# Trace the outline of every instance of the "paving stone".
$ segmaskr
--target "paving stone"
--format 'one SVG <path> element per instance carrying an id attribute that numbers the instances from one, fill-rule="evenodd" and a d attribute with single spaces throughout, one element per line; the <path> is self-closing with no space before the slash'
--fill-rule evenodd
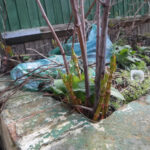
<path id="1" fill-rule="evenodd" d="M 147 103 L 150 104 L 150 95 L 147 95 L 146 100 Z"/>
<path id="2" fill-rule="evenodd" d="M 3 144 L 6 150 L 18 150 L 16 149 L 25 150 L 128 150 L 150 150 L 150 108 L 149 95 L 146 96 L 137 101 L 132 102 L 113 113 L 110 117 L 95 124 L 92 123 L 80 114 L 74 112 L 66 105 L 61 102 L 57 101 L 50 97 L 43 97 L 43 93 L 30 92 L 24 91 L 18 91 L 14 96 L 10 98 L 1 114 L 1 119 L 0 126 L 2 130 L 1 135 L 3 140 Z"/>

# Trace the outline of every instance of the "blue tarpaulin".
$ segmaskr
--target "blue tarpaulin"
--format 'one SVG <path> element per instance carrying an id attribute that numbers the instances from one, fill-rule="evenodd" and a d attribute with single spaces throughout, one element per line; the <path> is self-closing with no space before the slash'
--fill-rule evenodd
<path id="1" fill-rule="evenodd" d="M 93 63 L 95 62 L 96 54 L 96 42 L 97 30 L 97 26 L 94 24 L 93 24 L 90 32 L 88 37 L 87 44 L 87 53 L 88 61 L 89 63 Z M 110 62 L 110 58 L 112 54 L 112 43 L 109 38 L 107 34 L 106 41 L 106 60 L 105 58 L 106 63 L 109 63 Z M 71 42 L 63 45 L 66 55 L 72 56 L 71 55 L 71 50 L 72 44 Z M 80 56 L 81 54 L 80 44 L 78 43 L 74 43 L 74 50 L 76 54 L 76 55 Z M 61 54 L 60 51 L 59 47 L 56 48 L 49 52 L 49 55 L 59 55 Z"/>
<path id="2" fill-rule="evenodd" d="M 47 59 L 41 59 L 33 62 L 23 63 L 16 66 L 11 72 L 11 78 L 14 80 L 23 76 L 23 78 L 22 78 L 15 83 L 19 84 L 23 82 L 23 81 L 34 73 L 34 74 L 38 74 L 41 76 L 48 75 L 53 77 L 54 78 L 58 78 L 58 70 L 62 67 L 55 67 L 56 64 L 54 62 L 60 63 L 63 64 L 63 59 L 61 55 L 59 47 L 57 47 L 49 52 L 50 57 Z M 87 44 L 87 49 L 88 63 L 94 63 L 96 60 L 96 44 L 97 26 L 94 24 L 93 24 L 90 32 L 88 37 Z M 40 84 L 40 83 L 45 82 L 47 82 L 41 79 L 38 80 L 35 75 L 35 79 L 30 79 L 28 83 L 24 86 L 27 89 L 37 91 Z M 108 63 L 110 62 L 110 58 L 112 54 L 112 43 L 107 34 L 106 45 L 106 56 L 105 60 L 107 64 Z M 63 45 L 63 46 L 67 56 L 66 55 L 68 62 L 71 58 L 71 51 L 72 43 L 69 43 L 69 42 Z M 74 46 L 74 50 L 76 54 L 76 55 L 80 56 L 81 54 L 80 44 L 79 43 L 75 43 Z M 63 70 L 62 68 L 61 71 L 65 72 L 64 68 Z M 40 71 L 44 69 L 44 71 Z M 36 70 L 33 72 L 31 71 Z M 51 66 L 51 68 L 48 67 Z"/>

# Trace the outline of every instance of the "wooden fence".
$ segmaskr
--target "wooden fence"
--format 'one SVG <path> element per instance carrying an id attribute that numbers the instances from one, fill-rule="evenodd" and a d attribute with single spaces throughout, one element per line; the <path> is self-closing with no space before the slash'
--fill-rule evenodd
<path id="1" fill-rule="evenodd" d="M 32 28 L 36 27 L 45 26 L 46 24 L 42 16 L 36 3 L 36 0 L 0 0 L 0 32 L 10 31 L 14 31 L 20 29 Z M 52 24 L 59 24 L 68 23 L 70 19 L 71 11 L 70 0 L 41 0 L 41 1 L 46 12 L 48 17 L 50 20 Z M 141 6 L 144 0 L 115 0 L 115 4 L 112 6 L 111 11 L 110 17 L 112 18 L 116 18 L 118 16 L 124 17 L 127 16 L 133 16 L 135 13 Z M 148 13 L 149 9 L 148 5 L 146 2 L 142 7 L 138 13 L 138 14 L 143 15 Z M 85 11 L 86 13 L 88 9 L 93 1 L 94 0 L 85 0 Z M 94 18 L 95 12 L 95 6 L 94 8 L 91 12 L 88 18 L 90 20 Z"/>

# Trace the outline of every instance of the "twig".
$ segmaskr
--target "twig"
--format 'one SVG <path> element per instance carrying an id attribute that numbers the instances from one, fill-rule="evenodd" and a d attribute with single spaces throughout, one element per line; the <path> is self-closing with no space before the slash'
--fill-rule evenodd
<path id="1" fill-rule="evenodd" d="M 18 81 L 23 79 L 23 77 L 25 77 L 29 75 L 34 73 L 36 70 L 40 69 L 45 66 L 48 66 L 46 65 L 42 65 L 36 68 L 31 71 L 28 72 L 28 73 L 21 76 L 17 78 L 15 78 L 17 79 L 12 82 L 14 83 Z M 13 86 L 15 87 L 8 87 L 2 91 L 1 90 L 0 97 L 4 94 L 2 93 L 4 93 L 9 90 L 11 90 L 17 87 L 18 86 Z M 40 73 L 44 71 L 55 67 L 59 67 L 59 65 L 55 66 L 50 66 L 46 68 L 44 68 L 40 71 L 37 73 Z M 32 76 L 33 75 L 29 76 L 32 77 Z M 25 79 L 24 78 L 24 80 L 25 80 Z"/>
<path id="2" fill-rule="evenodd" d="M 88 65 L 90 67 L 91 66 L 95 66 L 96 64 L 97 63 L 93 63 Z"/>
<path id="3" fill-rule="evenodd" d="M 25 74 L 22 76 L 18 78 L 14 81 L 11 83 L 14 83 L 18 81 L 19 80 L 25 80 L 21 83 L 25 83 L 23 82 L 27 80 L 25 79 L 32 79 L 32 78 L 34 75 L 39 77 L 42 78 L 44 77 L 39 76 L 36 74 L 34 74 L 35 71 L 39 69 L 44 66 L 45 66 L 44 64 L 43 66 L 39 66 L 39 67 L 31 71 L 29 71 L 29 73 Z M 6 92 L 10 90 L 13 90 L 17 88 L 19 86 L 17 85 L 16 85 L 12 87 L 8 87 L 2 91 L 1 90 L 0 97 L 2 97 L 2 95 Z M 37 73 L 40 73 L 48 69 L 53 68 L 54 68 L 54 66 L 50 66 L 48 68 L 44 68 L 40 71 Z M 33 73 L 33 74 L 28 77 L 29 78 L 24 79 L 22 78 L 28 76 L 30 74 L 32 73 Z M 53 80 L 54 80 L 50 75 L 49 77 Z M 55 66 L 55 68 L 56 67 L 58 66 Z"/>
<path id="4" fill-rule="evenodd" d="M 1 90 L 0 97 L 6 92 L 10 90 L 12 90 L 16 88 L 17 87 L 19 86 L 17 85 L 16 85 L 12 87 L 8 87 L 2 91 Z M 28 73 L 23 75 L 24 76 L 22 76 L 18 78 L 14 81 L 11 83 L 14 83 L 19 80 L 22 80 L 20 79 L 26 76 L 40 68 L 42 66 L 39 67 Z"/>
<path id="5" fill-rule="evenodd" d="M 10 72 L 11 71 L 8 71 L 0 75 L 0 78 L 4 76 Z"/>
<path id="6" fill-rule="evenodd" d="M 89 111 L 92 112 L 94 110 L 92 108 L 81 105 L 74 105 L 74 107 L 79 108 L 81 108 Z"/>
<path id="7" fill-rule="evenodd" d="M 58 65 L 64 65 L 62 64 L 61 64 L 55 61 L 50 59 L 41 53 L 36 50 L 37 49 L 30 48 L 26 48 L 26 50 L 30 51 L 34 51 L 35 52 L 44 58 L 48 60 L 57 64 Z"/>
<path id="8" fill-rule="evenodd" d="M 85 13 L 85 18 L 87 18 L 95 4 L 97 0 L 94 0 L 90 7 L 89 8 L 86 14 Z"/>
<path id="9" fill-rule="evenodd" d="M 13 82 L 15 80 L 0 80 L 0 82 Z"/>
<path id="10" fill-rule="evenodd" d="M 81 20 L 83 33 L 84 37 L 84 40 L 86 40 L 86 36 L 85 27 L 85 20 L 84 7 L 84 0 L 81 0 L 81 5 L 80 3 L 81 7 L 80 6 L 81 14 Z"/>
<path id="11" fill-rule="evenodd" d="M 106 6 L 107 3 L 101 0 L 97 0 L 102 4 L 100 5 Z"/>
<path id="12" fill-rule="evenodd" d="M 134 17 L 132 25 L 131 30 L 133 30 L 135 24 L 135 20 L 138 13 L 143 7 L 145 3 L 145 1 L 144 1 L 137 10 L 134 15 Z"/>
<path id="13" fill-rule="evenodd" d="M 85 15 L 85 20 L 87 18 L 94 6 L 97 0 L 94 0 L 92 4 L 90 6 L 86 14 Z M 68 32 L 68 30 L 70 25 L 73 18 L 73 15 L 71 14 L 69 22 L 67 29 Z M 66 41 L 65 42 L 66 44 Z"/>
<path id="14" fill-rule="evenodd" d="M 9 99 L 11 96 L 12 96 L 20 89 L 29 81 L 30 77 L 28 77 L 25 81 L 18 86 L 16 86 L 16 87 L 12 92 L 11 94 L 7 95 L 7 97 L 0 101 L 1 108 L 0 111 L 1 113 L 3 109 L 5 105 L 5 104 Z"/>

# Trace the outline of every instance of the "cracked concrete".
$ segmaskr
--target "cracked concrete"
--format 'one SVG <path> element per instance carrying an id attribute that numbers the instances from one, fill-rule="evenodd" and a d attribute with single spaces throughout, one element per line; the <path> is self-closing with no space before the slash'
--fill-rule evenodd
<path id="1" fill-rule="evenodd" d="M 94 124 L 90 122 L 85 118 L 81 115 L 74 112 L 64 104 L 49 97 L 43 97 L 41 93 L 22 91 L 18 91 L 15 95 L 10 98 L 1 114 L 1 122 L 0 122 L 2 131 L 1 134 L 3 140 L 3 144 L 6 150 L 15 150 L 19 149 L 24 150 L 128 150 L 149 150 L 150 148 L 150 95 L 143 97 L 138 101 L 134 101 L 114 112 L 111 116 L 104 120 L 98 123 Z"/>

